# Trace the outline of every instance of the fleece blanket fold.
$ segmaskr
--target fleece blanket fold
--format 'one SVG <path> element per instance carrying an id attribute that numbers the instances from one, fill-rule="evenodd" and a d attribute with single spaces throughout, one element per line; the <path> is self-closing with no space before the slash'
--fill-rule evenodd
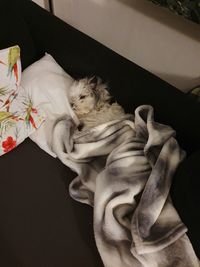
<path id="1" fill-rule="evenodd" d="M 134 120 L 128 119 L 112 121 L 78 133 L 76 124 L 71 117 L 64 117 L 59 119 L 54 126 L 52 144 L 53 151 L 63 163 L 77 173 L 77 177 L 72 182 L 69 189 L 71 196 L 77 201 L 91 205 L 94 209 L 94 231 L 96 242 L 99 252 L 106 267 L 198 267 L 199 263 L 191 244 L 186 234 L 187 229 L 180 219 L 171 201 L 169 194 L 172 178 L 179 164 L 186 155 L 180 148 L 175 138 L 175 132 L 171 127 L 155 122 L 153 108 L 147 105 L 137 107 L 135 111 Z"/>

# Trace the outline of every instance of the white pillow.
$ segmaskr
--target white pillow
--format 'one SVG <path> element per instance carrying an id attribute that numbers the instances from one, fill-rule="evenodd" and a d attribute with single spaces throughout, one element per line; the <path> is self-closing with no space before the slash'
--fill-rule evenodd
<path id="1" fill-rule="evenodd" d="M 22 74 L 21 86 L 25 88 L 28 92 L 31 98 L 45 113 L 46 117 L 45 121 L 38 130 L 31 135 L 30 138 L 32 140 L 41 148 L 53 157 L 57 156 L 52 152 L 51 145 L 53 127 L 57 119 L 61 117 L 69 115 L 78 123 L 77 118 L 73 112 L 68 101 L 68 89 L 71 85 L 74 79 L 64 71 L 58 64 L 51 55 L 46 53 L 44 57 L 31 65 L 25 70 Z"/>

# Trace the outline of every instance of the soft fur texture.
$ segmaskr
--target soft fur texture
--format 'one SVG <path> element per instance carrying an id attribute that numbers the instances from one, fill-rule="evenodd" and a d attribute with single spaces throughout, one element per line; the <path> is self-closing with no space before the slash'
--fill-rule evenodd
<path id="1" fill-rule="evenodd" d="M 122 107 L 118 103 L 114 103 L 110 104 L 111 97 L 107 89 L 109 88 L 107 86 L 104 82 L 103 84 L 101 79 L 96 77 L 90 78 L 84 78 L 74 82 L 70 88 L 69 95 L 70 103 L 74 111 L 79 119 L 82 126 L 82 129 L 91 128 L 109 121 L 119 119 L 125 117 L 125 113 Z"/>

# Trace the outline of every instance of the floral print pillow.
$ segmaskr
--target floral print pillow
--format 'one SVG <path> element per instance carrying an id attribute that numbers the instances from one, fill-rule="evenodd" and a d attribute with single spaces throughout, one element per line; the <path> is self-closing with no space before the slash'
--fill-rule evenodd
<path id="1" fill-rule="evenodd" d="M 14 46 L 6 49 L 0 50 L 0 155 L 8 152 L 14 148 L 19 144 L 39 127 L 44 120 L 44 116 L 43 112 L 33 105 L 34 104 L 25 89 L 20 86 L 21 76 L 21 69 L 20 50 L 19 46 Z"/>

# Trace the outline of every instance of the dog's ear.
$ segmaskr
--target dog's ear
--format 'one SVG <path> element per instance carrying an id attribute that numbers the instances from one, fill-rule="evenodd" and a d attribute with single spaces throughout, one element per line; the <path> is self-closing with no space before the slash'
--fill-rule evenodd
<path id="1" fill-rule="evenodd" d="M 91 89 L 91 90 L 96 91 L 98 86 L 101 82 L 101 79 L 96 76 L 92 76 L 92 77 L 88 79 L 88 83 Z"/>
<path id="2" fill-rule="evenodd" d="M 95 89 L 95 93 L 97 98 L 97 109 L 101 109 L 104 105 L 110 101 L 111 97 L 107 89 L 107 85 L 104 83 L 100 83 L 99 85 L 98 83 Z"/>
<path id="3" fill-rule="evenodd" d="M 89 78 L 88 83 L 93 84 L 95 84 L 95 86 L 98 82 L 98 77 L 96 76 L 91 76 L 93 77 Z"/>

